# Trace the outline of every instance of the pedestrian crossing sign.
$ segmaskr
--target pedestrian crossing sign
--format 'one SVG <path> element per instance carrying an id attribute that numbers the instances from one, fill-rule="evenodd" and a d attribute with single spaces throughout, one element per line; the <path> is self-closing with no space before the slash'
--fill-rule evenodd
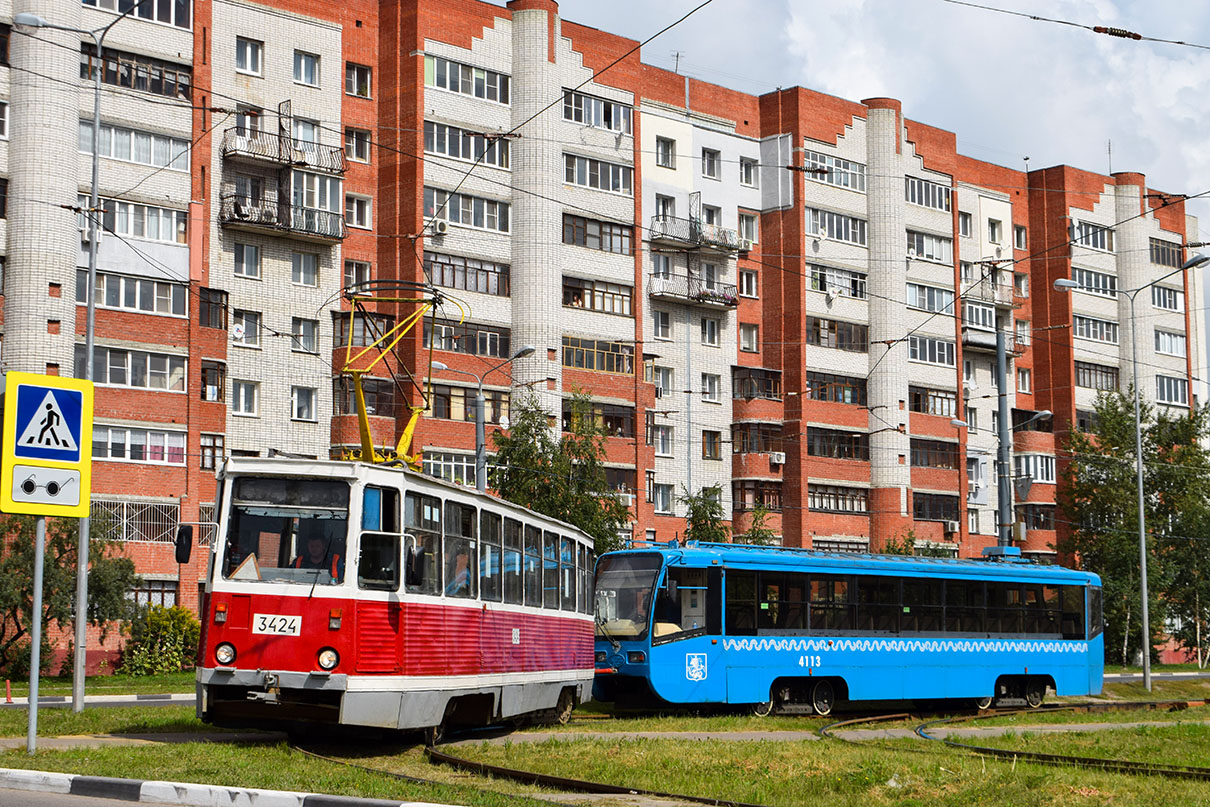
<path id="1" fill-rule="evenodd" d="M 56 376 L 11 372 L 6 374 L 3 407 L 2 467 L 0 471 L 0 510 L 10 513 L 68 516 L 86 516 L 90 502 L 93 387 L 91 382 Z"/>

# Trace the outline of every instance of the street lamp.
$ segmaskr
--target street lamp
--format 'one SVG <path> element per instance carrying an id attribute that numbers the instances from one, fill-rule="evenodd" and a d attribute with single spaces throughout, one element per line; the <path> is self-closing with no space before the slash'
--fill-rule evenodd
<path id="1" fill-rule="evenodd" d="M 1195 254 L 1176 269 L 1159 278 L 1135 289 L 1121 292 L 1129 298 L 1132 342 L 1132 376 L 1133 380 L 1136 457 L 1137 518 L 1140 559 L 1141 620 L 1143 668 L 1145 689 L 1151 691 L 1149 606 L 1143 477 L 1143 463 L 1141 433 L 1140 392 L 1138 369 L 1138 343 L 1135 310 L 1135 301 L 1138 294 L 1173 275 L 1187 271 L 1210 261 L 1210 257 L 1200 254 Z M 1064 291 L 1080 287 L 1076 281 L 1064 278 L 1057 278 L 1052 285 L 1056 291 Z"/>
<path id="2" fill-rule="evenodd" d="M 446 371 L 470 376 L 476 379 L 477 387 L 475 402 L 475 434 L 476 448 L 475 453 L 476 487 L 479 492 L 486 492 L 486 450 L 485 427 L 485 401 L 483 391 L 483 379 L 492 372 L 517 359 L 532 355 L 536 350 L 535 346 L 525 345 L 505 360 L 489 368 L 480 374 L 453 368 L 439 361 L 431 362 L 431 369 L 437 371 Z"/>
<path id="3" fill-rule="evenodd" d="M 101 117 L 100 111 L 103 62 L 103 39 L 113 27 L 149 0 L 137 0 L 133 5 L 104 26 L 92 30 L 54 24 L 34 13 L 24 12 L 13 16 L 13 23 L 19 26 L 67 31 L 91 36 L 96 46 L 96 64 L 94 72 L 94 91 L 89 219 L 88 275 L 86 298 L 85 360 L 84 379 L 90 381 L 94 379 L 93 370 L 96 272 L 99 235 L 99 148 Z M 88 563 L 90 518 L 85 516 L 80 519 L 78 544 L 77 587 L 75 622 L 73 680 L 73 711 L 78 713 L 83 711 L 86 650 Z"/>

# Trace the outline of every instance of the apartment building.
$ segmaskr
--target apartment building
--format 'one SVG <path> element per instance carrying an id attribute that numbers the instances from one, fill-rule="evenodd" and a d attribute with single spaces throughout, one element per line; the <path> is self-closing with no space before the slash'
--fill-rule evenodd
<path id="1" fill-rule="evenodd" d="M 557 427 L 568 422 L 573 395 L 588 395 L 594 418 L 606 428 L 609 481 L 630 503 L 628 537 L 666 540 L 684 535 L 683 494 L 718 485 L 735 533 L 746 531 L 757 508 L 786 545 L 861 552 L 907 537 L 968 557 L 996 542 L 1000 401 L 1013 433 L 1012 495 L 1016 535 L 1025 553 L 1046 557 L 1060 531 L 1053 509 L 1066 431 L 1086 424 L 1096 391 L 1130 384 L 1131 319 L 1139 332 L 1141 390 L 1160 406 L 1189 407 L 1202 335 L 1184 300 L 1200 298 L 1196 278 L 1180 271 L 1190 223 L 1179 200 L 1149 189 L 1142 174 L 1098 175 L 1065 166 L 1022 172 L 962 156 L 957 135 L 908 119 L 896 99 L 845 100 L 796 87 L 753 96 L 642 64 L 634 41 L 561 19 L 554 0 L 349 2 L 184 1 L 138 5 L 105 38 L 100 168 L 104 233 L 97 244 L 95 500 L 145 577 L 142 599 L 195 606 L 204 559 L 178 570 L 168 543 L 178 523 L 198 522 L 211 541 L 216 466 L 227 455 L 347 456 L 359 443 L 345 360 L 414 311 L 414 304 L 384 301 L 351 308 L 346 290 L 364 283 L 392 298 L 432 289 L 442 304 L 387 357 L 361 356 L 375 446 L 391 449 L 414 411 L 424 412 L 415 438 L 428 472 L 474 485 L 474 395 L 483 388 L 489 433 L 504 427 L 517 396 L 534 396 Z M 0 172 L 5 178 L 4 368 L 38 372 L 82 372 L 89 241 L 84 239 L 91 156 L 91 36 L 54 29 L 5 28 L 9 68 L 0 67 Z M 55 24 L 91 31 L 118 19 L 116 0 L 50 0 L 36 12 Z M 997 383 L 996 334 L 1007 337 L 1006 382 Z M 30 8 L 0 2 L 0 21 Z M 1053 291 L 1055 278 L 1075 279 L 1075 292 Z"/>

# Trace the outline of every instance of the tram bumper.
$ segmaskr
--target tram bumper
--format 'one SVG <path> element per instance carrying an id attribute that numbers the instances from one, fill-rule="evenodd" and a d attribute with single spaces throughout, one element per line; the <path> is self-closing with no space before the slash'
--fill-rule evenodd
<path id="1" fill-rule="evenodd" d="M 339 723 L 342 701 L 348 686 L 347 675 L 317 671 L 303 672 L 225 668 L 199 668 L 197 676 L 197 714 L 199 718 L 218 725 L 235 726 L 269 722 L 302 720 Z"/>

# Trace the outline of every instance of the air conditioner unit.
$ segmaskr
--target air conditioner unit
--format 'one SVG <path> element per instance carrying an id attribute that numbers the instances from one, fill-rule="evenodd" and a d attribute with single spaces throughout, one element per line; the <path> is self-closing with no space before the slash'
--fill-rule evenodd
<path id="1" fill-rule="evenodd" d="M 944 530 L 945 534 L 950 535 L 959 534 L 959 525 L 957 521 L 946 521 L 944 524 Z"/>
<path id="2" fill-rule="evenodd" d="M 752 240 L 745 238 L 739 238 L 739 252 L 750 252 L 754 246 L 754 242 Z"/>
<path id="3" fill-rule="evenodd" d="M 80 227 L 81 240 L 86 243 L 90 242 L 91 238 L 91 225 L 87 222 Z M 102 230 L 98 228 L 97 235 L 99 244 L 102 234 Z"/>
<path id="4" fill-rule="evenodd" d="M 447 221 L 442 219 L 436 219 L 431 222 L 431 231 L 434 236 L 444 236 L 448 231 L 449 225 Z"/>
<path id="5" fill-rule="evenodd" d="M 784 465 L 786 460 L 786 456 L 785 452 L 770 452 L 770 463 L 776 465 Z"/>

